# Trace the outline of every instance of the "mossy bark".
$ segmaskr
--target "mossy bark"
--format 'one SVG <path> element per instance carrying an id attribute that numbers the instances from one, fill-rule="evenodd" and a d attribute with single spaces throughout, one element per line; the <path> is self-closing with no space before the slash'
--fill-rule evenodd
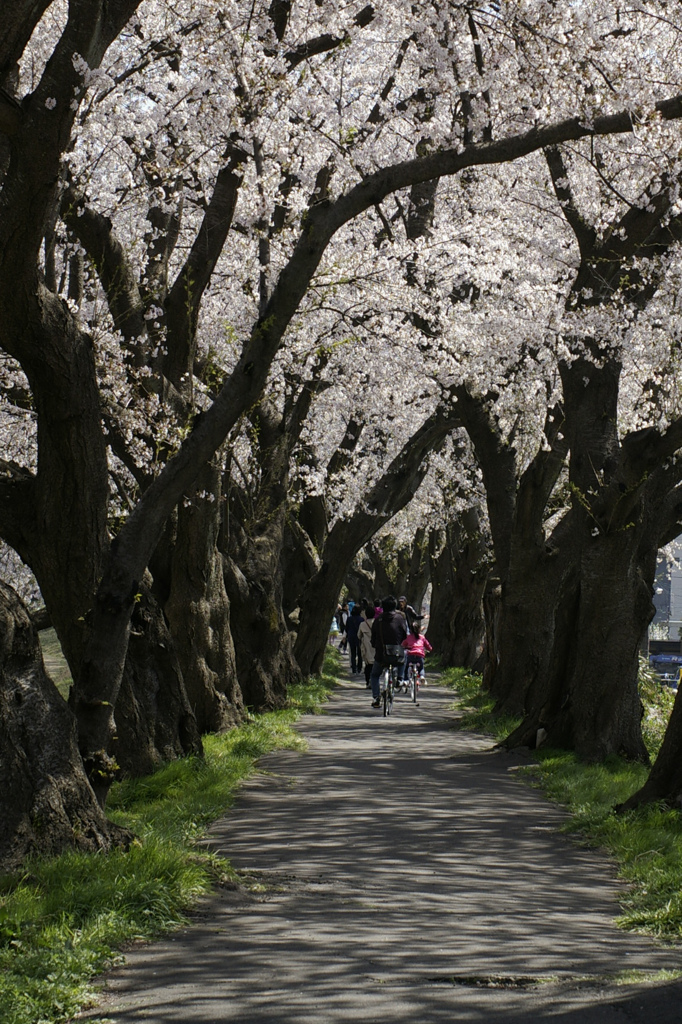
<path id="1" fill-rule="evenodd" d="M 68 849 L 96 851 L 130 843 L 133 834 L 107 820 L 88 781 L 78 749 L 76 722 L 71 711 L 45 672 L 38 636 L 27 610 L 13 590 L 0 582 L 0 758 L 3 784 L 0 790 L 0 869 L 13 871 L 30 854 L 54 856 Z"/>

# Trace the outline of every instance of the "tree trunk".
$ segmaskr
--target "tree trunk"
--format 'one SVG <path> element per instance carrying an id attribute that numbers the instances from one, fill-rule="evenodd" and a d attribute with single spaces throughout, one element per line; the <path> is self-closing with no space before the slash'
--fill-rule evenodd
<path id="1" fill-rule="evenodd" d="M 283 592 L 283 610 L 289 626 L 295 633 L 298 629 L 300 618 L 299 600 L 309 581 L 319 569 L 320 561 L 317 552 L 308 535 L 297 520 L 290 513 L 286 522 L 282 555 L 283 577 L 286 582 Z"/>
<path id="2" fill-rule="evenodd" d="M 381 552 L 373 542 L 367 546 L 367 553 L 373 569 L 374 575 L 374 588 L 373 597 L 381 598 L 395 592 L 395 585 L 387 570 L 386 562 Z"/>
<path id="3" fill-rule="evenodd" d="M 682 686 L 677 694 L 661 748 L 645 784 L 622 804 L 616 810 L 626 811 L 648 803 L 662 801 L 678 810 L 682 810 Z"/>
<path id="4" fill-rule="evenodd" d="M 164 762 L 192 754 L 199 756 L 203 754 L 199 728 L 185 689 L 184 679 L 175 644 L 164 615 L 147 587 L 143 585 L 141 597 L 133 612 L 130 638 L 121 687 L 115 711 L 116 740 L 111 750 L 123 772 L 128 775 L 139 776 L 149 774 Z"/>
<path id="5" fill-rule="evenodd" d="M 409 605 L 410 603 L 419 613 L 430 578 L 430 569 L 426 536 L 426 531 L 422 527 L 416 531 L 411 543 L 395 550 L 387 546 L 382 548 L 382 544 L 372 544 L 367 546 L 367 555 L 374 572 L 374 596 L 382 597 L 391 594 L 397 597 L 405 594 Z M 389 563 L 395 563 L 389 572 Z"/>
<path id="6" fill-rule="evenodd" d="M 314 390 L 312 386 L 287 395 L 281 409 L 264 398 L 252 415 L 258 438 L 255 454 L 259 466 L 254 474 L 258 486 L 248 495 L 233 479 L 230 483 L 225 528 L 221 537 L 225 584 L 231 607 L 231 630 L 234 642 L 239 682 L 246 706 L 261 711 L 286 706 L 289 687 L 300 680 L 301 674 L 293 654 L 292 636 L 283 610 L 284 588 L 283 560 L 291 454 L 309 411 Z"/>
<path id="7" fill-rule="evenodd" d="M 580 580 L 580 599 L 575 638 L 577 649 L 567 689 L 568 699 L 548 732 L 548 743 L 554 735 L 569 736 L 578 756 L 597 762 L 613 752 L 648 764 L 649 758 L 641 734 L 642 707 L 638 692 L 638 655 L 643 636 L 654 614 L 652 598 L 657 546 L 655 533 L 641 551 L 637 542 L 640 528 L 633 527 L 600 537 L 583 552 Z"/>
<path id="8" fill-rule="evenodd" d="M 547 725 L 555 721 L 566 698 L 567 681 L 572 672 L 576 657 L 576 621 L 578 613 L 580 592 L 578 571 L 575 565 L 573 573 L 567 576 L 561 593 L 553 601 L 553 639 L 547 660 L 542 659 L 543 671 L 536 674 L 522 689 L 524 716 L 520 724 L 505 741 L 505 745 L 509 750 L 521 745 L 533 749 L 547 738 Z M 554 745 L 570 747 L 570 737 L 559 737 L 558 731 L 554 733 Z M 520 706 L 509 700 L 509 707 Z M 500 703 L 501 710 L 506 710 L 505 705 Z"/>
<path id="9" fill-rule="evenodd" d="M 528 696 L 537 684 L 545 687 L 555 636 L 555 621 L 562 556 L 559 552 L 549 556 L 535 549 L 514 552 L 509 573 L 501 588 L 501 601 L 497 626 L 497 642 L 498 662 L 489 690 L 496 699 L 496 709 L 500 714 L 523 715 L 528 709 Z"/>
<path id="10" fill-rule="evenodd" d="M 547 668 L 544 685 L 537 684 L 526 704 L 527 715 L 519 728 L 505 741 L 508 747 L 524 744 L 535 746 L 540 728 L 542 737 L 550 745 L 573 749 L 583 760 L 598 761 L 613 753 L 648 764 L 648 756 L 641 734 L 642 709 L 638 693 L 638 651 L 654 611 L 652 598 L 658 536 L 650 519 L 636 526 L 582 539 L 582 553 L 577 574 L 566 584 L 557 614 L 556 647 Z"/>
<path id="11" fill-rule="evenodd" d="M 85 640 L 86 619 L 103 567 L 104 553 L 108 548 L 107 517 L 109 494 L 106 447 L 101 428 L 102 411 L 91 340 L 76 330 L 56 299 L 44 292 L 40 306 L 44 322 L 34 326 L 34 345 L 42 354 L 34 363 L 24 363 L 37 413 L 39 458 L 37 474 L 24 485 L 25 497 L 17 493 L 17 508 L 3 512 L 4 536 L 33 571 L 73 675 L 74 685 L 78 685 L 80 664 Z"/>
<path id="12" fill-rule="evenodd" d="M 353 557 L 354 552 L 348 550 L 344 553 L 335 548 L 333 556 L 329 561 L 325 559 L 317 573 L 309 582 L 300 601 L 300 623 L 294 650 L 295 657 L 303 676 L 317 675 L 322 668 L 330 627 L 349 560 Z"/>
<path id="13" fill-rule="evenodd" d="M 485 626 L 484 648 L 483 655 L 482 689 L 492 692 L 496 684 L 496 679 L 500 658 L 499 652 L 500 622 L 502 606 L 502 585 L 496 574 L 488 576 L 483 596 L 483 611 Z"/>
<path id="14" fill-rule="evenodd" d="M 435 651 L 439 653 L 443 651 L 448 643 L 451 617 L 450 597 L 452 585 L 453 567 L 448 532 L 440 529 L 429 531 L 429 548 L 430 573 L 432 589 L 430 613 L 428 629 L 428 637 Z"/>
<path id="15" fill-rule="evenodd" d="M 0 760 L 3 766 L 0 799 L 0 869 L 7 871 L 17 868 L 28 854 L 54 856 L 67 849 L 105 850 L 114 845 L 127 845 L 133 838 L 131 833 L 109 822 L 104 815 L 87 780 L 78 750 L 75 718 L 45 672 L 37 633 L 26 608 L 12 589 L 0 582 Z"/>
<path id="16" fill-rule="evenodd" d="M 358 565 L 359 558 L 356 558 L 348 570 L 343 584 L 351 598 L 358 602 L 366 600 L 371 602 L 374 598 L 375 594 L 375 578 L 373 573 Z"/>
<path id="17" fill-rule="evenodd" d="M 283 584 L 281 567 L 282 513 L 279 525 L 270 533 L 265 533 L 255 538 L 241 537 L 239 558 L 225 557 L 225 580 L 232 607 L 232 633 L 235 645 L 238 677 L 246 706 L 261 711 L 286 706 L 288 687 L 301 679 L 301 674 L 293 655 L 292 640 L 282 609 Z"/>
<path id="18" fill-rule="evenodd" d="M 475 575 L 463 586 L 460 576 L 456 576 L 455 610 L 452 619 L 452 630 L 449 643 L 443 650 L 443 656 L 446 664 L 458 666 L 477 671 L 481 665 L 484 651 L 485 627 L 483 612 L 483 598 L 488 574 L 484 571 Z"/>
<path id="19" fill-rule="evenodd" d="M 484 650 L 485 622 L 483 608 L 483 601 L 489 570 L 490 555 L 482 530 L 481 514 L 479 508 L 472 508 L 465 511 L 449 529 L 453 574 L 450 593 L 451 611 L 449 635 L 442 650 L 445 663 L 472 669 L 479 663 Z"/>
<path id="20" fill-rule="evenodd" d="M 210 464 L 202 473 L 197 483 L 197 491 L 212 495 L 213 501 L 195 496 L 189 501 L 181 503 L 177 515 L 177 528 L 171 542 L 169 593 L 164 605 L 190 706 L 196 719 L 199 733 L 221 732 L 241 722 L 244 716 L 244 700 L 238 680 L 236 657 L 231 629 L 230 603 L 225 586 L 223 557 L 219 545 L 223 507 L 220 472 Z"/>
<path id="21" fill-rule="evenodd" d="M 658 533 L 653 517 L 655 504 L 646 505 L 641 496 L 641 472 L 631 481 L 619 476 L 627 467 L 626 452 L 617 435 L 617 414 L 620 365 L 616 359 L 599 362 L 582 357 L 561 368 L 565 417 L 564 431 L 570 447 L 569 478 L 574 498 L 571 511 L 555 533 L 564 533 L 558 547 L 559 577 L 551 572 L 547 597 L 561 595 L 565 607 L 559 621 L 570 632 L 572 649 L 567 660 L 551 659 L 556 674 L 550 678 L 543 664 L 542 674 L 547 676 L 544 694 L 535 698 L 525 722 L 509 739 L 509 746 L 525 731 L 537 737 L 536 725 L 550 744 L 569 747 L 585 760 L 599 761 L 612 752 L 646 762 L 648 757 L 641 733 L 641 707 L 637 689 L 638 651 L 643 633 L 654 612 L 651 599 Z M 552 645 L 555 635 L 552 621 L 539 620 Z M 571 584 L 572 561 L 577 570 L 576 582 Z M 651 478 L 651 495 L 655 493 L 655 478 Z M 565 650 L 566 637 L 558 637 Z"/>
<path id="22" fill-rule="evenodd" d="M 82 656 L 92 624 L 92 605 L 108 549 L 107 518 L 109 495 L 106 445 L 101 426 L 101 408 L 91 341 L 77 330 L 55 297 L 42 293 L 42 361 L 25 362 L 38 415 L 39 462 L 37 475 L 17 480 L 15 508 L 5 510 L 4 535 L 33 570 L 74 679 L 70 701 L 73 711 L 80 706 Z M 138 604 L 129 595 L 136 614 L 131 646 L 124 651 L 122 703 L 116 713 L 109 704 L 106 708 L 112 735 L 117 737 L 114 758 L 102 751 L 86 762 L 95 788 L 100 770 L 116 772 L 116 764 L 129 774 L 143 774 L 170 757 L 201 750 L 198 731 L 182 688 L 182 675 L 172 652 L 173 645 L 162 615 L 144 582 L 137 588 L 142 596 Z M 109 647 L 109 637 L 102 637 L 103 650 Z M 84 736 L 79 736 L 79 745 L 84 749 Z"/>
<path id="23" fill-rule="evenodd" d="M 409 556 L 404 584 L 398 587 L 398 594 L 406 594 L 409 603 L 415 608 L 417 614 L 421 614 L 424 598 L 430 579 L 430 567 L 428 553 L 428 544 L 425 528 L 419 528 L 416 532 L 409 550 Z"/>

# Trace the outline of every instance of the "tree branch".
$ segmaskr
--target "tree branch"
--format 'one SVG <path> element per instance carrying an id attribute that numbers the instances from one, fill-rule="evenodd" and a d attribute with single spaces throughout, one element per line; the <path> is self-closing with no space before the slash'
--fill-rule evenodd
<path id="1" fill-rule="evenodd" d="M 369 490 L 353 515 L 349 518 L 337 520 L 329 533 L 324 546 L 323 561 L 320 572 L 324 574 L 329 563 L 345 565 L 376 533 L 379 528 L 405 507 L 418 489 L 428 469 L 428 456 L 442 447 L 448 434 L 461 425 L 457 410 L 447 403 L 443 403 L 429 416 L 412 436 L 408 439 L 381 476 Z"/>
<path id="2" fill-rule="evenodd" d="M 0 87 L 0 133 L 10 137 L 14 136 L 18 133 L 22 123 L 23 115 L 21 105 L 7 92 Z"/>
<path id="3" fill-rule="evenodd" d="M 136 276 L 129 262 L 122 245 L 114 233 L 111 220 L 88 207 L 84 196 L 69 186 L 63 193 L 60 211 L 63 220 L 81 244 L 94 264 L 107 298 L 107 302 L 116 328 L 124 337 L 134 365 L 143 365 L 146 360 L 145 347 L 142 342 L 147 335 L 147 327 L 144 315 L 144 304 L 140 293 Z"/>
<path id="4" fill-rule="evenodd" d="M 585 126 L 576 118 L 490 143 L 479 143 L 463 150 L 450 149 L 387 167 L 373 173 L 334 202 L 317 204 L 307 210 L 301 235 L 288 264 L 283 268 L 263 316 L 256 323 L 233 372 L 223 386 L 210 409 L 195 419 L 194 428 L 176 455 L 148 489 L 119 537 L 119 553 L 124 550 L 132 572 L 139 579 L 165 519 L 195 476 L 198 468 L 216 449 L 241 415 L 255 402 L 265 386 L 272 361 L 329 242 L 339 228 L 393 191 L 430 178 L 454 174 L 467 167 L 505 162 L 560 142 L 593 135 L 630 132 L 633 124 L 631 114 L 624 112 L 595 119 L 591 126 Z M 670 119 L 682 117 L 682 99 L 682 95 L 657 103 L 656 108 L 662 117 Z"/>
<path id="5" fill-rule="evenodd" d="M 27 469 L 12 461 L 0 459 L 0 537 L 16 551 L 21 558 L 27 559 L 31 547 L 26 542 L 26 537 L 37 529 L 36 516 L 36 479 L 34 474 Z"/>
<path id="6" fill-rule="evenodd" d="M 27 44 L 34 30 L 45 11 L 53 0 L 4 0 L 2 13 L 3 23 L 3 30 L 0 36 L 0 84 L 5 84 L 15 65 L 22 55 Z M 4 130 L 0 121 L 0 132 Z"/>
<path id="7" fill-rule="evenodd" d="M 515 529 L 521 529 L 529 538 L 533 537 L 539 545 L 544 537 L 543 520 L 549 499 L 568 457 L 568 442 L 562 432 L 564 418 L 562 406 L 558 404 L 547 411 L 544 433 L 550 448 L 540 448 L 533 459 L 520 478 L 518 486 L 515 516 Z"/>
<path id="8" fill-rule="evenodd" d="M 196 330 L 201 298 L 210 281 L 213 270 L 220 255 L 231 226 L 242 178 L 241 168 L 246 155 L 235 146 L 231 145 L 226 164 L 218 173 L 213 194 L 186 262 L 178 274 L 166 300 L 168 358 L 165 365 L 165 374 L 177 389 L 181 388 L 183 375 L 192 371 L 196 340 Z"/>
<path id="9" fill-rule="evenodd" d="M 517 485 L 516 453 L 513 447 L 503 441 L 490 409 L 490 399 L 486 396 L 474 396 L 465 384 L 454 389 L 456 404 L 462 423 L 470 439 L 480 466 L 486 491 L 493 544 L 499 572 L 504 576 L 510 560 Z"/>
<path id="10" fill-rule="evenodd" d="M 584 260 L 593 252 L 597 236 L 594 227 L 587 222 L 580 213 L 577 208 L 571 187 L 566 166 L 561 151 L 558 146 L 551 146 L 543 150 L 556 196 L 561 206 L 565 219 L 573 231 L 579 246 L 581 256 Z"/>
<path id="11" fill-rule="evenodd" d="M 340 36 L 336 36 L 326 33 L 300 44 L 285 54 L 285 59 L 292 70 L 308 58 L 331 51 L 348 42 L 350 38 L 350 30 Z M 356 15 L 353 21 L 353 27 L 364 28 L 374 20 L 375 10 L 370 3 Z"/>

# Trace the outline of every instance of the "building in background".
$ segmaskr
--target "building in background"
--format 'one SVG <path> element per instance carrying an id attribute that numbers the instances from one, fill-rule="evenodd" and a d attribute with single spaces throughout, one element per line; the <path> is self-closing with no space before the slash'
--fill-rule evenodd
<path id="1" fill-rule="evenodd" d="M 666 552 L 662 553 L 658 563 L 653 599 L 656 612 L 649 629 L 647 651 L 649 664 L 655 669 L 663 684 L 676 689 L 682 672 L 682 544 L 679 539 Z"/>
<path id="2" fill-rule="evenodd" d="M 649 636 L 674 641 L 679 640 L 682 627 L 682 536 L 669 546 L 672 552 L 667 551 L 659 556 L 654 592 L 655 615 L 649 629 Z"/>

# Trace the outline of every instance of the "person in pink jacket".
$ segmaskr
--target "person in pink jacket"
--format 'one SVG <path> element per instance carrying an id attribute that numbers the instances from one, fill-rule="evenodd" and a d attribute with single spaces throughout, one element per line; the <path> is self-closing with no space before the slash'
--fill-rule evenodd
<path id="1" fill-rule="evenodd" d="M 424 635 L 419 632 L 421 617 L 416 617 L 413 621 L 412 627 L 406 639 L 402 641 L 402 645 L 406 650 L 407 654 L 405 668 L 407 676 L 407 667 L 412 663 L 416 664 L 421 679 L 424 680 L 424 658 L 427 653 L 432 651 L 432 646 Z"/>

